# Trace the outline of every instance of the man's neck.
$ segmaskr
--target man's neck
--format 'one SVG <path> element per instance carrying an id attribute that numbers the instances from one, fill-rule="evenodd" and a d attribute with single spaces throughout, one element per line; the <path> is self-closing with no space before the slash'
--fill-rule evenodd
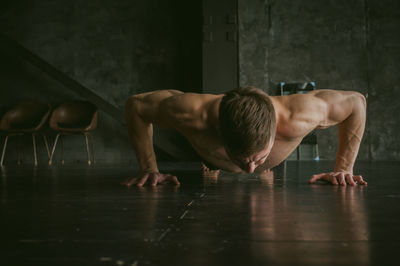
<path id="1" fill-rule="evenodd" d="M 207 106 L 207 122 L 210 127 L 215 127 L 218 131 L 219 123 L 219 109 L 220 105 L 223 95 L 219 96 L 221 97 L 216 97 L 211 100 Z"/>
<path id="2" fill-rule="evenodd" d="M 269 96 L 271 100 L 274 107 L 276 120 L 276 137 L 278 137 L 278 139 L 281 135 L 280 132 L 282 128 L 282 119 L 286 112 L 286 111 L 283 104 L 282 103 L 282 97 L 278 96 Z"/>

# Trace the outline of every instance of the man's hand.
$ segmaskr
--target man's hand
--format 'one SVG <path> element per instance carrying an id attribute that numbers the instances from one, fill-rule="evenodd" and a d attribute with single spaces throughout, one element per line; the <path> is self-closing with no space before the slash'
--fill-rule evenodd
<path id="1" fill-rule="evenodd" d="M 170 182 L 179 187 L 180 183 L 177 178 L 177 177 L 170 174 L 164 174 L 156 172 L 153 173 L 144 173 L 142 174 L 138 177 L 122 182 L 121 184 L 126 186 L 129 187 L 133 185 L 140 187 L 144 186 L 146 183 L 151 185 L 152 187 L 157 186 L 157 184 L 162 184 L 168 182 Z"/>
<path id="2" fill-rule="evenodd" d="M 308 182 L 309 184 L 313 184 L 320 180 L 326 181 L 332 183 L 330 184 L 337 185 L 346 186 L 347 184 L 351 186 L 356 186 L 357 184 L 362 185 L 367 185 L 367 182 L 363 180 L 362 176 L 358 175 L 353 175 L 352 173 L 346 172 L 331 172 L 329 173 L 325 173 L 317 174 L 313 175 L 309 181 Z"/>

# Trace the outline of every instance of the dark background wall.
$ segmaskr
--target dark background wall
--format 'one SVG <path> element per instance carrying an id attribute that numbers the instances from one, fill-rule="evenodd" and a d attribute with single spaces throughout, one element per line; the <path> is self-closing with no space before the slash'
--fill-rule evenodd
<path id="1" fill-rule="evenodd" d="M 386 160 L 400 160 L 400 127 L 398 114 L 400 110 L 400 84 L 400 37 L 398 33 L 400 26 L 400 2 L 393 0 L 324 0 L 320 1 L 314 0 L 295 1 L 287 0 L 239 0 L 240 41 L 239 46 L 240 77 L 241 85 L 250 84 L 260 87 L 271 94 L 276 94 L 276 84 L 282 81 L 289 82 L 300 82 L 315 81 L 318 89 L 356 90 L 364 94 L 368 100 L 368 119 L 366 133 L 359 154 L 359 159 Z M 322 157 L 327 158 L 334 158 L 336 149 L 336 128 L 318 132 Z"/>
<path id="2" fill-rule="evenodd" d="M 252 85 L 260 87 L 272 95 L 276 94 L 275 85 L 281 81 L 315 81 L 318 88 L 356 90 L 368 96 L 368 120 L 367 131 L 360 152 L 360 159 L 379 159 L 400 160 L 399 117 L 399 80 L 400 44 L 397 32 L 400 25 L 400 3 L 394 0 L 322 0 L 291 1 L 287 0 L 238 0 L 239 28 L 239 85 Z M 47 0 L 37 1 L 15 0 L 0 3 L 0 30 L 122 111 L 124 103 L 128 95 L 156 89 L 177 89 L 196 92 L 202 92 L 202 1 L 164 0 L 139 1 L 135 0 L 108 1 Z M 28 63 L 16 60 L 3 50 L 0 67 L 0 105 L 10 104 L 24 97 L 43 98 L 55 105 L 69 98 L 82 98 L 79 94 L 72 92 Z M 95 133 L 96 156 L 99 162 L 130 162 L 135 161 L 126 133 L 126 129 L 105 113 L 100 112 L 99 128 Z M 336 128 L 319 132 L 321 158 L 334 159 L 336 145 Z M 85 160 L 82 139 L 74 139 L 67 150 L 66 160 Z M 76 156 L 76 149 L 82 149 L 82 157 Z M 30 154 L 24 157 L 27 161 L 31 160 Z M 11 152 L 8 160 L 13 160 L 14 156 Z M 25 145 L 29 149 L 29 138 Z"/>
<path id="3" fill-rule="evenodd" d="M 201 69 L 201 2 L 177 0 L 167 1 L 156 0 L 142 1 L 80 1 L 60 0 L 30 1 L 19 0 L 3 2 L 0 15 L 0 31 L 15 40 L 34 53 L 119 109 L 123 112 L 125 100 L 133 94 L 159 89 L 176 89 L 187 91 L 200 92 L 202 84 Z M 67 99 L 81 98 L 80 93 L 72 93 L 67 88 L 25 61 L 17 61 L 3 49 L 0 78 L 0 104 L 14 103 L 23 98 L 37 98 L 50 102 L 54 106 Z M 99 118 L 99 129 L 94 132 L 96 156 L 98 162 L 125 162 L 135 161 L 133 151 L 127 137 L 126 129 L 102 111 Z M 67 138 L 68 144 L 65 158 L 78 158 L 85 161 L 83 138 Z M 27 161 L 31 160 L 29 137 L 23 147 L 27 147 L 24 158 Z M 7 159 L 15 158 L 12 153 L 15 146 L 11 143 Z M 76 150 L 82 151 L 82 156 L 76 155 Z"/>

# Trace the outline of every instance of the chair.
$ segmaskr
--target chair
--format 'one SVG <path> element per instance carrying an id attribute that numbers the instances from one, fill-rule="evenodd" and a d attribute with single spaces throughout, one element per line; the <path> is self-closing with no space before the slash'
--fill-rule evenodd
<path id="1" fill-rule="evenodd" d="M 38 164 L 37 156 L 36 139 L 36 135 L 43 126 L 47 120 L 49 116 L 51 109 L 50 105 L 39 101 L 33 100 L 23 100 L 7 111 L 5 113 L 1 119 L 0 126 L 1 131 L 6 132 L 6 136 L 4 141 L 0 164 L 1 168 L 3 164 L 6 151 L 8 139 L 11 136 L 21 136 L 27 134 L 32 135 L 33 148 L 34 154 L 34 165 L 37 166 Z M 50 157 L 50 154 L 48 145 L 46 135 L 42 133 L 48 157 Z M 19 156 L 18 152 L 18 164 L 20 163 Z"/>
<path id="2" fill-rule="evenodd" d="M 93 136 L 89 133 L 97 127 L 98 114 L 97 107 L 93 104 L 87 101 L 71 101 L 62 104 L 55 109 L 51 115 L 49 124 L 52 129 L 58 132 L 55 139 L 49 161 L 49 165 L 52 165 L 55 150 L 59 138 L 61 139 L 62 151 L 62 159 L 61 163 L 64 164 L 64 136 L 70 134 L 82 134 L 85 138 L 88 166 L 95 162 L 94 151 Z M 89 142 L 88 137 L 90 137 L 92 150 L 92 161 L 90 155 Z"/>
<path id="3" fill-rule="evenodd" d="M 11 108 L 9 107 L 7 107 L 3 105 L 1 106 L 0 107 L 0 122 L 1 124 L 1 119 L 2 119 L 4 114 Z M 0 132 L 3 138 L 3 132 L 1 128 L 0 127 Z"/>
<path id="4" fill-rule="evenodd" d="M 299 94 L 303 94 L 313 90 L 315 90 L 315 82 L 295 83 L 290 83 L 280 82 L 279 86 L 280 94 L 282 95 Z M 303 139 L 299 146 L 297 148 L 297 160 L 301 160 L 301 145 L 312 145 L 314 148 L 313 156 L 314 160 L 318 161 L 319 159 L 319 153 L 317 137 L 316 131 L 314 130 L 305 137 Z"/>

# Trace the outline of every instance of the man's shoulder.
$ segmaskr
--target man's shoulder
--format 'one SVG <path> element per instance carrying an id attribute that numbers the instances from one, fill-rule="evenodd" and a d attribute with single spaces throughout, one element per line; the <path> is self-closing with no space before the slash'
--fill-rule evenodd
<path id="1" fill-rule="evenodd" d="M 309 132 L 318 126 L 321 121 L 325 119 L 327 112 L 327 103 L 317 96 L 318 91 L 313 91 L 305 94 L 294 94 L 286 96 L 282 96 L 280 100 L 279 117 L 279 127 L 282 135 L 292 138 L 302 137 Z"/>
<path id="2" fill-rule="evenodd" d="M 320 97 L 324 94 L 327 93 L 327 90 L 314 90 L 307 93 L 301 94 L 293 94 L 285 96 L 281 96 L 284 98 L 282 102 L 285 104 L 288 109 L 294 112 L 300 112 L 315 111 L 315 109 L 319 109 L 323 108 L 326 103 L 324 97 Z"/>
<path id="3" fill-rule="evenodd" d="M 201 128 L 203 129 L 207 127 L 210 112 L 209 108 L 211 103 L 219 98 L 219 96 L 210 94 L 184 93 L 179 95 L 175 95 L 166 99 L 161 103 L 160 110 L 160 117 L 162 117 L 169 120 L 173 127 L 181 129 L 188 129 Z"/>
<path id="4" fill-rule="evenodd" d="M 217 95 L 209 94 L 204 94 L 188 92 L 189 93 L 184 93 L 176 95 L 174 95 L 168 98 L 163 101 L 163 105 L 169 109 L 179 111 L 177 110 L 186 111 L 192 111 L 201 109 L 206 108 L 206 107 L 209 102 L 214 100 L 222 96 Z"/>

